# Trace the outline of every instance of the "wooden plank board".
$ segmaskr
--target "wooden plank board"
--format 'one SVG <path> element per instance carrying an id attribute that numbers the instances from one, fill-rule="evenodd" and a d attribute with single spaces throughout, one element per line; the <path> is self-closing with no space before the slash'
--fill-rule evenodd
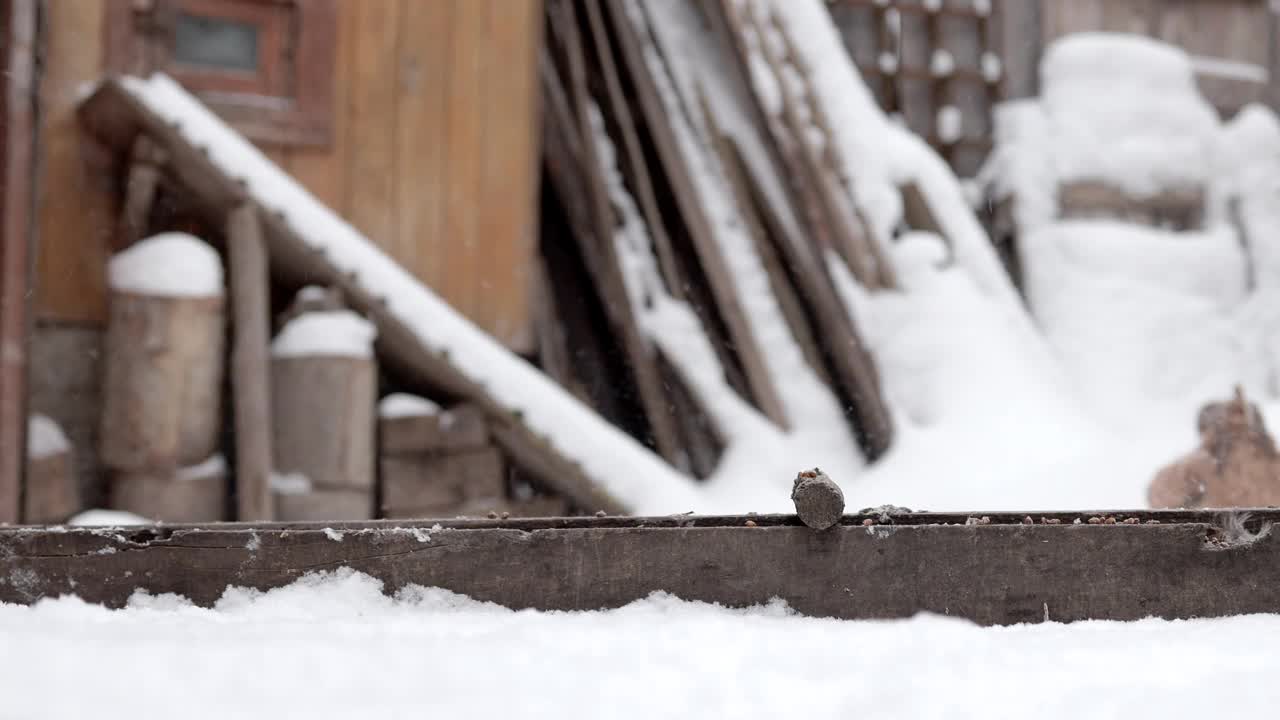
<path id="1" fill-rule="evenodd" d="M 476 320 L 510 348 L 527 355 L 535 350 L 532 316 L 533 273 L 530 262 L 536 251 L 536 214 L 538 191 L 538 153 L 537 68 L 543 24 L 541 0 L 486 0 L 490 7 L 479 69 L 484 79 L 480 145 L 474 149 L 480 160 L 480 194 L 470 210 L 478 215 L 476 276 L 472 280 Z"/>
<path id="2" fill-rule="evenodd" d="M 903 618 L 927 611 L 992 624 L 1098 619 L 1185 618 L 1280 612 L 1280 533 L 1265 532 L 1258 538 L 1230 540 L 1213 513 L 1158 512 L 1114 515 L 1061 513 L 1024 519 L 1020 514 L 960 515 L 845 516 L 840 525 L 819 533 L 801 525 L 794 515 L 741 517 L 585 518 L 509 521 L 412 521 L 312 524 L 239 524 L 121 528 L 0 528 L 0 601 L 25 604 L 66 593 L 118 608 L 136 591 L 181 594 L 202 605 L 212 605 L 229 585 L 266 589 L 283 586 L 313 570 L 348 567 L 385 581 L 388 594 L 413 583 L 441 588 L 514 608 L 581 610 L 618 607 L 660 590 L 688 599 L 739 607 L 766 603 L 776 596 L 805 615 L 854 619 Z M 1249 528 L 1280 521 L 1280 510 L 1256 512 Z"/>
<path id="3" fill-rule="evenodd" d="M 352 55 L 348 137 L 358 139 L 358 148 L 349 152 L 346 176 L 353 179 L 348 189 L 346 217 L 367 236 L 396 256 L 398 251 L 395 218 L 398 211 L 395 170 L 397 159 L 396 107 L 399 94 L 398 55 L 402 39 L 401 0 L 381 0 L 374 2 L 361 0 L 354 3 L 357 7 L 351 32 L 355 40 Z"/>
<path id="4" fill-rule="evenodd" d="M 449 208 L 446 203 L 451 182 L 448 161 L 451 152 L 466 153 L 470 148 L 453 148 L 448 134 L 450 74 L 456 70 L 451 61 L 454 43 L 466 41 L 453 32 L 456 1 L 403 2 L 402 31 L 406 38 L 400 53 L 400 95 L 396 104 L 397 157 L 395 166 L 397 201 L 395 240 L 389 248 L 396 259 L 457 307 L 464 308 L 474 317 L 474 310 L 465 299 L 452 294 L 453 287 L 446 279 L 462 270 L 453 266 L 455 239 L 449 235 L 446 222 Z M 364 141 L 356 136 L 352 144 L 359 145 Z M 476 87 L 477 97 L 485 91 L 482 87 Z"/>
<path id="5" fill-rule="evenodd" d="M 106 269 L 110 240 L 115 228 L 114 193 L 116 189 L 88 165 L 94 154 L 76 124 L 75 107 L 80 87 L 99 78 L 102 71 L 105 3 L 56 2 L 43 4 L 44 26 L 57 30 L 47 34 L 39 85 L 40 127 L 41 146 L 38 160 L 41 170 L 36 193 L 36 216 L 40 241 L 37 249 L 36 306 L 38 319 L 100 325 L 106 318 Z"/>
<path id="6" fill-rule="evenodd" d="M 803 223 L 810 237 L 801 237 L 780 219 L 784 208 L 772 206 L 763 182 L 743 162 L 744 174 L 785 267 L 793 278 L 795 288 L 809 315 L 827 367 L 855 433 L 872 460 L 890 448 L 894 433 L 892 419 L 881 392 L 878 371 L 851 316 L 837 293 L 828 268 L 819 255 L 820 248 L 833 246 L 825 219 L 826 213 L 818 199 L 819 192 L 810 190 L 814 182 L 787 126 L 780 116 L 769 116 L 749 79 L 740 76 L 737 81 L 748 85 L 754 99 L 750 112 L 757 120 L 757 126 L 766 128 L 773 142 L 765 143 L 773 167 L 788 180 L 783 186 L 792 190 L 788 199 Z M 746 19 L 736 14 L 735 5 L 725 0 L 708 6 L 717 32 L 724 33 L 739 62 L 730 65 L 745 68 L 747 53 L 742 31 Z"/>
<path id="7" fill-rule="evenodd" d="M 462 307 L 477 307 L 479 289 L 475 282 L 480 266 L 480 212 L 500 212 L 499 208 L 477 208 L 482 189 L 481 147 L 484 142 L 484 106 L 476 99 L 488 93 L 482 63 L 490 3 L 453 0 L 454 12 L 451 28 L 451 50 L 447 59 L 448 74 L 443 142 L 447 148 L 447 172 L 444 185 L 445 209 L 444 235 L 448 245 L 439 248 L 448 268 L 447 276 L 435 277 L 432 285 L 440 290 L 446 299 Z"/>
<path id="8" fill-rule="evenodd" d="M 592 99 L 589 93 L 582 39 L 578 31 L 579 21 L 569 2 L 561 2 L 563 13 L 558 18 L 565 33 L 569 58 L 569 93 L 577 129 L 582 139 L 583 167 L 593 234 L 578 238 L 592 268 L 592 273 L 605 303 L 607 313 L 626 354 L 655 447 L 664 458 L 677 467 L 683 452 L 672 415 L 673 406 L 668 402 L 657 366 L 655 346 L 641 331 L 628 295 L 621 265 L 614 244 L 616 223 L 604 173 L 588 111 Z M 594 261 L 589 255 L 594 246 Z"/>
<path id="9" fill-rule="evenodd" d="M 257 208 L 245 203 L 229 213 L 226 236 L 229 253 L 233 344 L 231 354 L 232 384 L 236 446 L 236 496 L 237 518 L 248 522 L 274 519 L 270 481 L 273 464 L 270 358 L 268 348 L 270 340 L 270 291 L 269 267 Z"/>
<path id="10" fill-rule="evenodd" d="M 604 0 L 617 37 L 624 66 L 634 83 L 645 120 L 653 136 L 659 158 L 672 185 L 679 209 L 691 234 L 701 263 L 708 277 L 716 304 L 723 316 L 734 348 L 741 360 L 753 401 L 763 414 L 781 427 L 788 426 L 788 418 L 763 356 L 764 351 L 744 310 L 731 274 L 721 252 L 705 208 L 701 206 L 689 163 L 694 162 L 681 149 L 672 123 L 672 114 L 679 111 L 667 106 L 650 71 L 646 56 L 657 51 L 650 37 L 644 36 L 629 18 L 623 0 Z"/>
<path id="11" fill-rule="evenodd" d="M 359 5 L 366 4 L 360 0 L 340 0 L 337 4 L 337 16 L 332 83 L 332 130 L 330 144 L 321 148 L 298 146 L 291 150 L 288 171 L 323 203 L 346 217 L 349 186 L 360 180 L 351 178 L 344 171 L 350 164 L 350 153 L 360 146 L 360 138 L 349 138 L 352 80 L 355 64 L 354 51 L 357 37 Z"/>

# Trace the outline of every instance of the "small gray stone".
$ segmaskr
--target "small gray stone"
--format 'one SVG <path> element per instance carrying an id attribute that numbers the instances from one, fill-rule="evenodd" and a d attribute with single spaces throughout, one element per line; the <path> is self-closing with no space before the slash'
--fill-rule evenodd
<path id="1" fill-rule="evenodd" d="M 816 530 L 824 530 L 838 523 L 844 512 L 844 496 L 838 485 L 817 468 L 813 470 L 800 472 L 796 477 L 791 495 L 797 514 L 806 525 Z"/>

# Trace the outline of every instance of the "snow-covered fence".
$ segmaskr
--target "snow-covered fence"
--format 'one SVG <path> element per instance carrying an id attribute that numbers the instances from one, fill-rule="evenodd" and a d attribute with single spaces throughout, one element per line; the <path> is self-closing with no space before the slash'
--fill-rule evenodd
<path id="1" fill-rule="evenodd" d="M 993 104 L 1009 93 L 1005 85 L 1004 28 L 1007 5 L 1027 4 L 1023 0 L 862 0 L 827 0 L 828 7 L 862 76 L 885 112 L 899 115 L 908 128 L 926 139 L 962 177 L 974 175 L 990 148 L 991 113 Z"/>

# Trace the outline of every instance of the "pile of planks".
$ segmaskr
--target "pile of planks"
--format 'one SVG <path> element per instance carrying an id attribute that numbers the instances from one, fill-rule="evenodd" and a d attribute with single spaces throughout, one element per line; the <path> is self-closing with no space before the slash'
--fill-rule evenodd
<path id="1" fill-rule="evenodd" d="M 745 45 L 767 30 L 768 17 L 757 17 L 734 0 L 672 5 L 674 11 L 634 0 L 547 0 L 545 37 L 539 67 L 543 118 L 541 262 L 542 293 L 538 316 L 540 360 L 544 370 L 612 421 L 644 441 L 673 465 L 701 478 L 712 472 L 726 442 L 696 385 L 641 320 L 660 294 L 692 308 L 732 390 L 780 428 L 791 427 L 777 378 L 770 373 L 764 336 L 734 275 L 735 259 L 719 237 L 716 218 L 732 212 L 730 224 L 746 230 L 790 333 L 813 372 L 831 388 L 843 407 L 851 432 L 869 459 L 886 451 L 893 437 L 875 366 L 834 286 L 826 258 L 838 255 L 867 289 L 892 288 L 896 281 L 873 241 L 832 158 L 802 133 L 828 127 L 817 103 L 801 104 L 764 97 L 749 79 Z M 660 286 L 636 293 L 634 271 L 618 250 L 620 226 L 639 221 L 648 238 Z M 701 55 L 672 57 L 657 35 L 660 22 L 700 36 Z M 785 46 L 772 48 L 770 72 L 792 72 L 793 53 Z M 622 193 L 634 198 L 635 218 L 620 211 L 614 175 L 620 176 Z M 716 74 L 706 84 L 685 82 L 693 66 Z M 691 22 L 671 23 L 670 12 L 684 13 Z M 602 152 L 602 138 L 617 151 Z M 724 193 L 710 196 L 707 183 Z M 702 153 L 687 152 L 692 141 Z"/>

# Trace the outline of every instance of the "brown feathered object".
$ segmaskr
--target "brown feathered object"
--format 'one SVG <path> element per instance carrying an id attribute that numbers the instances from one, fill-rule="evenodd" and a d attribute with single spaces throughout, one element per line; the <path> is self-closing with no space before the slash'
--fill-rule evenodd
<path id="1" fill-rule="evenodd" d="M 1280 455 L 1257 406 L 1248 402 L 1242 388 L 1237 385 L 1232 400 L 1206 404 L 1196 418 L 1202 441 L 1199 448 L 1159 471 L 1149 487 L 1147 500 L 1153 508 L 1254 507 L 1280 505 Z"/>

